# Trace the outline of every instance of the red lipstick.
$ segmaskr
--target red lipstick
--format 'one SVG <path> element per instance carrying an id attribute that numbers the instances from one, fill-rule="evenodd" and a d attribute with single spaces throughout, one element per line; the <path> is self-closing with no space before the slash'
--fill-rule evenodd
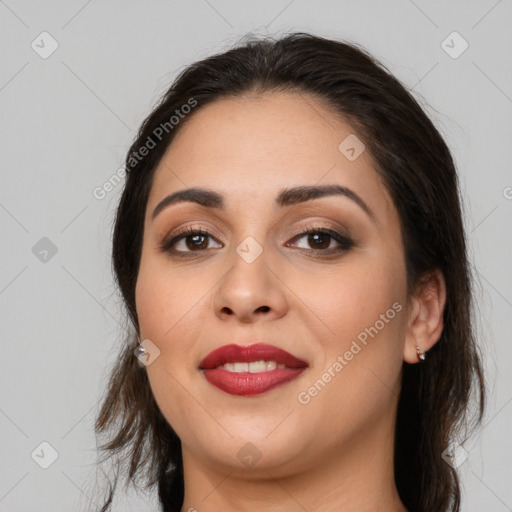
<path id="1" fill-rule="evenodd" d="M 199 366 L 209 383 L 227 393 L 234 395 L 250 395 L 261 394 L 298 377 L 308 366 L 306 362 L 277 347 L 259 343 L 243 347 L 232 344 L 221 347 L 213 351 L 202 360 Z M 262 361 L 270 362 L 263 369 L 262 364 L 252 365 L 252 371 L 231 371 L 220 366 L 227 364 L 242 363 L 255 363 Z"/>

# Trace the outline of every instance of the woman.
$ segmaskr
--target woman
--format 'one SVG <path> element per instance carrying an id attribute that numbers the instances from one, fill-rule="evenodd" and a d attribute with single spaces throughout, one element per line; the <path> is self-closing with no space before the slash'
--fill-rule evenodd
<path id="1" fill-rule="evenodd" d="M 449 149 L 428 117 L 409 93 L 382 65 L 358 46 L 298 33 L 276 40 L 252 39 L 236 48 L 194 64 L 183 71 L 142 126 L 126 158 L 127 179 L 114 226 L 113 259 L 116 277 L 134 328 L 123 346 L 96 424 L 97 433 L 109 436 L 102 448 L 106 458 L 113 456 L 130 480 L 156 487 L 164 511 L 296 510 L 391 511 L 459 511 L 461 498 L 456 466 L 448 457 L 468 420 L 468 401 L 473 388 L 478 396 L 478 422 L 482 419 L 485 397 L 482 370 L 471 321 L 471 284 L 455 167 Z M 102 510 L 110 509 L 114 484 Z"/>

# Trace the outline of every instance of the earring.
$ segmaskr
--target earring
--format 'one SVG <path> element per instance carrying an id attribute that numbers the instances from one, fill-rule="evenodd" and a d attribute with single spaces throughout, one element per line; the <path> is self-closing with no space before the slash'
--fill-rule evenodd
<path id="1" fill-rule="evenodd" d="M 416 346 L 417 353 L 420 360 L 423 361 L 426 359 L 426 355 L 425 350 L 420 347 L 421 346 Z"/>
<path id="2" fill-rule="evenodd" d="M 138 342 L 138 346 L 136 348 L 136 355 L 137 357 L 141 357 L 145 355 L 146 354 L 146 350 L 144 346 L 141 343 L 140 339 L 137 337 Z"/>

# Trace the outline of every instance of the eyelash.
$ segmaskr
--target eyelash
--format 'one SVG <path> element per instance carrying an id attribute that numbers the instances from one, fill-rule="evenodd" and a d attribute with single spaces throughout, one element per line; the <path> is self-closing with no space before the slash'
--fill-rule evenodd
<path id="1" fill-rule="evenodd" d="M 327 249 L 309 249 L 310 252 L 321 253 L 321 256 L 328 256 L 346 251 L 350 249 L 354 246 L 354 242 L 347 237 L 333 230 L 324 227 L 308 226 L 291 236 L 293 240 L 302 238 L 307 235 L 316 234 L 326 235 L 337 242 L 339 246 L 335 248 Z M 175 234 L 172 238 L 165 240 L 160 246 L 161 252 L 170 252 L 173 256 L 181 258 L 191 257 L 192 253 L 199 253 L 205 250 L 191 251 L 175 251 L 171 250 L 172 246 L 181 240 L 193 235 L 197 235 L 214 238 L 209 232 L 201 228 L 188 227 Z M 302 249 L 307 251 L 307 249 Z"/>

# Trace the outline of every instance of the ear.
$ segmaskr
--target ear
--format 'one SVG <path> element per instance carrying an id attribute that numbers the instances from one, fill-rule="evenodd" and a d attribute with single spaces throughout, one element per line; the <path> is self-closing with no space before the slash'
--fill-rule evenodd
<path id="1" fill-rule="evenodd" d="M 419 362 L 419 359 L 416 347 L 419 346 L 426 352 L 439 340 L 444 326 L 443 320 L 443 316 L 446 300 L 446 286 L 443 274 L 440 270 L 436 269 L 421 278 L 409 303 L 408 324 L 404 349 L 404 361 L 411 364 Z"/>

